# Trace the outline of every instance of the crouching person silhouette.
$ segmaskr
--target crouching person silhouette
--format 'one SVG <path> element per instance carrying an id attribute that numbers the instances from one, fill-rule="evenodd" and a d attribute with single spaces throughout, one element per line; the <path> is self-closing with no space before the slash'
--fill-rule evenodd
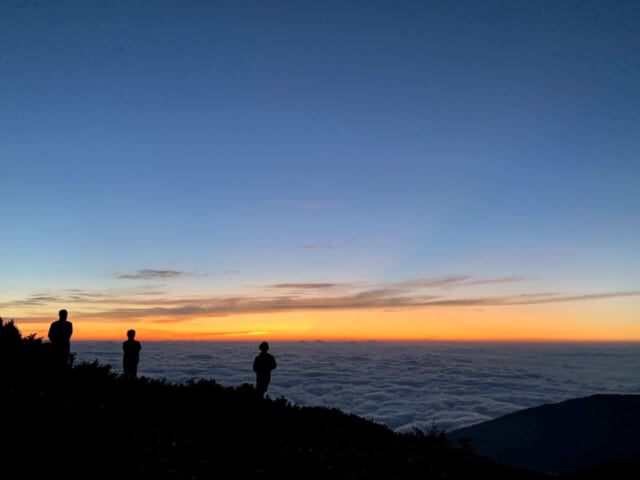
<path id="1" fill-rule="evenodd" d="M 262 342 L 259 347 L 261 353 L 255 357 L 253 364 L 253 370 L 256 374 L 256 390 L 262 398 L 267 391 L 271 378 L 271 371 L 276 369 L 276 360 L 272 355 L 268 353 L 269 345 L 267 342 Z"/>

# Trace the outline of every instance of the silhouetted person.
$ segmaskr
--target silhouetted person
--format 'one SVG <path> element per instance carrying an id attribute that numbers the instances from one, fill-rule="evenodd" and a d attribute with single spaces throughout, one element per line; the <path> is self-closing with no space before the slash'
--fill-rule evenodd
<path id="1" fill-rule="evenodd" d="M 135 340 L 136 331 L 132 329 L 127 331 L 128 340 L 123 343 L 123 364 L 124 376 L 126 380 L 135 380 L 137 375 L 137 369 L 139 361 L 139 353 L 141 349 L 141 345 L 140 342 Z"/>
<path id="2" fill-rule="evenodd" d="M 253 370 L 256 374 L 256 390 L 262 397 L 266 393 L 271 377 L 271 371 L 276 369 L 276 360 L 272 355 L 268 353 L 269 347 L 268 342 L 262 342 L 259 347 L 261 353 L 255 357 L 253 365 Z"/>
<path id="3" fill-rule="evenodd" d="M 73 327 L 71 322 L 67 321 L 68 312 L 64 309 L 59 311 L 59 319 L 51 323 L 48 334 L 48 337 L 52 344 L 52 348 L 56 363 L 60 366 L 65 367 L 70 367 L 70 341 L 73 331 Z"/>

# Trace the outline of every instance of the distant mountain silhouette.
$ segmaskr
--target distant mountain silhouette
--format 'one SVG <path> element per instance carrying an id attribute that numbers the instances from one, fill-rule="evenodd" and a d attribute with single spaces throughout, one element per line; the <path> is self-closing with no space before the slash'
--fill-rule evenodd
<path id="1" fill-rule="evenodd" d="M 561 474 L 569 474 L 589 470 L 600 469 L 610 464 L 626 465 L 617 469 L 628 472 L 632 465 L 640 465 L 640 395 L 595 395 L 527 409 L 489 421 L 450 432 L 448 436 L 453 440 L 469 438 L 476 453 L 499 460 L 505 464 L 524 469 Z M 640 469 L 634 468 L 637 473 Z"/>

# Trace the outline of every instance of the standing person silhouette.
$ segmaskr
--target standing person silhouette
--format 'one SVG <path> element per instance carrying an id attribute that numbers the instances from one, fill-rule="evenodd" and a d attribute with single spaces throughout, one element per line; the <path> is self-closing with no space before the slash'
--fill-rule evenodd
<path id="1" fill-rule="evenodd" d="M 267 390 L 270 382 L 272 370 L 276 369 L 276 360 L 272 355 L 268 353 L 269 345 L 267 342 L 262 342 L 259 347 L 261 353 L 255 357 L 253 364 L 253 370 L 256 374 L 256 389 L 262 398 Z"/>
<path id="2" fill-rule="evenodd" d="M 139 361 L 139 353 L 141 349 L 141 345 L 139 341 L 135 340 L 135 330 L 131 329 L 127 331 L 127 340 L 123 344 L 123 367 L 125 380 L 135 380 L 137 375 L 137 369 Z"/>
<path id="3" fill-rule="evenodd" d="M 71 322 L 67 321 L 68 313 L 66 309 L 59 310 L 59 319 L 51 323 L 48 333 L 48 337 L 52 345 L 56 363 L 62 367 L 70 367 L 70 341 L 73 331 L 73 327 Z"/>

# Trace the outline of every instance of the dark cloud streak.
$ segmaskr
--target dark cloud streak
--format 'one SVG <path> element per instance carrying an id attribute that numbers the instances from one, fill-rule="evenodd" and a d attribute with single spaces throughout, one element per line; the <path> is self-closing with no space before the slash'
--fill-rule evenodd
<path id="1" fill-rule="evenodd" d="M 443 277 L 413 279 L 397 283 L 395 286 L 399 288 L 407 288 L 412 289 L 423 288 L 446 287 L 456 287 L 491 284 L 499 284 L 523 281 L 526 277 L 510 276 L 500 277 L 496 278 L 478 279 L 468 275 L 448 275 Z"/>
<path id="2" fill-rule="evenodd" d="M 284 283 L 282 284 L 277 284 L 268 286 L 268 288 L 285 289 L 301 289 L 305 290 L 328 289 L 342 286 L 345 284 L 335 283 Z"/>
<path id="3" fill-rule="evenodd" d="M 191 275 L 190 273 L 172 270 L 161 270 L 147 269 L 137 270 L 137 273 L 133 274 L 122 274 L 116 278 L 121 279 L 145 280 L 164 279 L 182 277 Z"/>

